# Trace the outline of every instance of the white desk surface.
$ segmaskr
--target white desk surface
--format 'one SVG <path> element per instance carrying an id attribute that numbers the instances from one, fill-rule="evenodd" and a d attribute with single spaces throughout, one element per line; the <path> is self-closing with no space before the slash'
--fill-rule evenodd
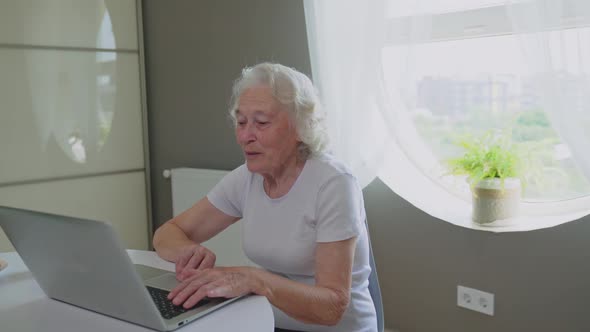
<path id="1" fill-rule="evenodd" d="M 125 332 L 154 331 L 137 325 L 105 316 L 48 298 L 43 292 L 16 252 L 0 253 L 0 257 L 8 262 L 8 267 L 0 272 L 0 331 L 20 332 L 24 331 L 28 332 L 43 331 L 51 332 L 88 331 L 116 331 Z M 226 306 L 207 315 L 177 330 L 181 332 L 200 331 L 234 331 L 255 332 L 274 331 L 274 320 L 272 310 L 266 298 L 259 296 L 249 296 Z M 145 251 L 127 250 L 133 262 L 173 271 L 174 265 L 161 259 L 153 252 Z"/>

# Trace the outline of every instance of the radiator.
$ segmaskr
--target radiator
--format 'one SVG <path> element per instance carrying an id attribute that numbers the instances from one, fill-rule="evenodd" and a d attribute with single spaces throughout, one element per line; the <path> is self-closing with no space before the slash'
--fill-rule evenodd
<path id="1" fill-rule="evenodd" d="M 173 215 L 176 216 L 190 207 L 205 196 L 228 172 L 217 170 L 186 168 L 177 168 L 164 171 L 164 177 L 171 179 L 171 186 Z M 215 253 L 217 258 L 216 263 L 217 266 L 235 266 L 254 265 L 245 255 L 242 250 L 241 227 L 241 222 L 238 221 L 211 239 L 202 244 L 211 250 Z"/>

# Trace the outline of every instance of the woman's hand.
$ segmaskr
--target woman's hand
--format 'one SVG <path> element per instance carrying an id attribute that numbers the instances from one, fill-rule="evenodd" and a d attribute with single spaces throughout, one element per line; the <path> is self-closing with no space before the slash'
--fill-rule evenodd
<path id="1" fill-rule="evenodd" d="M 184 304 L 183 308 L 191 308 L 205 297 L 218 297 L 233 298 L 253 292 L 256 281 L 251 267 L 218 267 L 216 268 L 206 269 L 197 271 L 170 292 L 168 298 L 176 305 Z"/>
<path id="2" fill-rule="evenodd" d="M 205 247 L 198 244 L 194 244 L 184 248 L 175 263 L 176 278 L 181 282 L 190 277 L 198 271 L 214 267 L 216 259 L 216 257 L 214 253 Z"/>

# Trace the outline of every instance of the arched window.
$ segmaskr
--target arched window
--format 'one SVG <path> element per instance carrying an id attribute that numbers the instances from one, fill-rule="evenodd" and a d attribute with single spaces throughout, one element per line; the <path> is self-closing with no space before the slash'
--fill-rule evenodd
<path id="1" fill-rule="evenodd" d="M 413 0 L 333 1 L 305 2 L 313 72 L 329 115 L 332 139 L 336 154 L 347 161 L 365 184 L 377 174 L 396 192 L 421 209 L 439 218 L 454 222 L 468 214 L 469 187 L 464 179 L 449 175 L 443 161 L 460 153 L 453 140 L 464 134 L 480 135 L 489 130 L 511 131 L 513 142 L 535 149 L 536 174 L 524 189 L 525 215 L 554 215 L 587 214 L 590 209 L 590 153 L 586 152 L 590 138 L 590 65 L 590 3 L 583 0 L 537 0 L 515 1 L 473 0 Z M 535 222 L 532 217 L 526 229 L 550 226 L 564 221 Z"/>

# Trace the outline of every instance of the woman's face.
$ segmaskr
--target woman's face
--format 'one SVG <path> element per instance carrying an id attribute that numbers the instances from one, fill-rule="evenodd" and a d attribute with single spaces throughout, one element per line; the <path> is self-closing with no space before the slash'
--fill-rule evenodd
<path id="1" fill-rule="evenodd" d="M 236 138 L 244 153 L 248 169 L 252 172 L 271 175 L 284 168 L 288 161 L 293 160 L 297 155 L 298 136 L 295 128 L 291 123 L 285 107 L 273 97 L 269 87 L 261 85 L 246 89 L 239 97 L 236 115 Z"/>

